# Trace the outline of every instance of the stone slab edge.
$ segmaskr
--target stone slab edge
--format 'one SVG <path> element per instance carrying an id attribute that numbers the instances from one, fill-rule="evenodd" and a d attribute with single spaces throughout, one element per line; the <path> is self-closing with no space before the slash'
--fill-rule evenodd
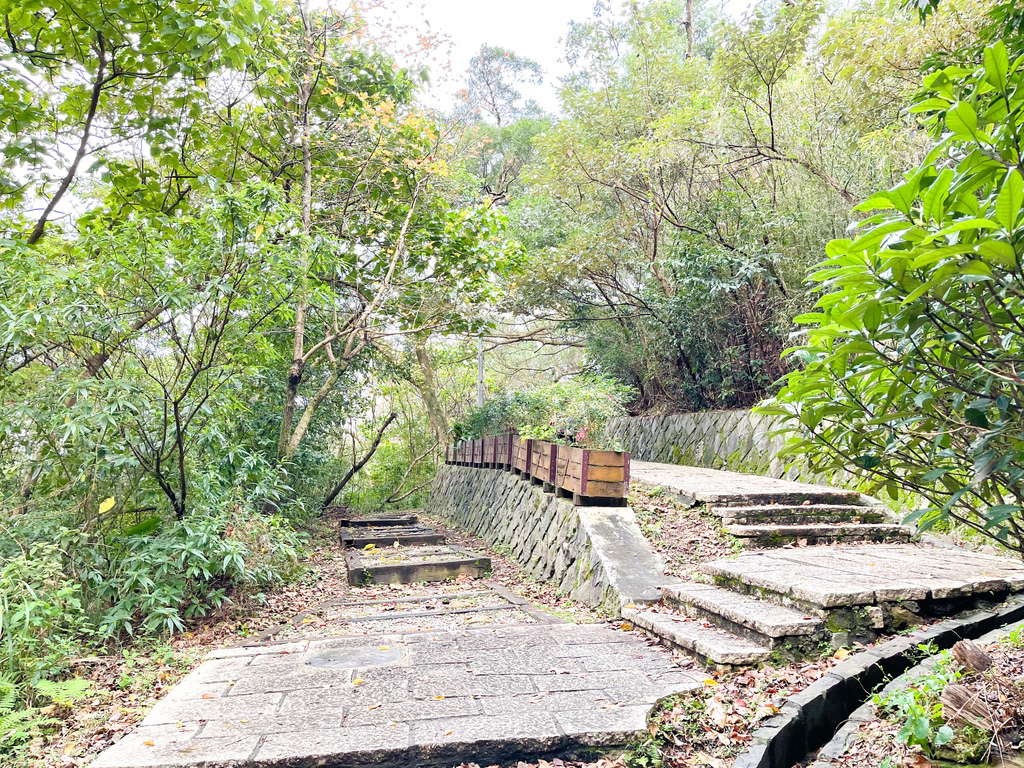
<path id="1" fill-rule="evenodd" d="M 947 620 L 854 655 L 834 667 L 823 677 L 786 701 L 778 715 L 766 721 L 753 735 L 748 749 L 736 757 L 734 768 L 790 768 L 810 753 L 840 737 L 841 726 L 855 717 L 864 703 L 882 682 L 898 677 L 914 666 L 913 652 L 919 644 L 931 642 L 942 651 L 962 639 L 974 639 L 1024 620 L 1024 597 L 1016 596 L 1006 601 L 997 609 L 976 611 L 968 615 Z"/>

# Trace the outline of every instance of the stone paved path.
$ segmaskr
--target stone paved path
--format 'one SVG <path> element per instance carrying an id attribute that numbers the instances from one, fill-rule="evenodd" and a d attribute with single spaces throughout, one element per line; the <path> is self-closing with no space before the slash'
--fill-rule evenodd
<path id="1" fill-rule="evenodd" d="M 659 487 L 677 496 L 688 505 L 697 503 L 738 505 L 745 501 L 760 503 L 773 500 L 779 503 L 789 501 L 789 497 L 828 499 L 833 503 L 843 504 L 856 502 L 861 499 L 861 493 L 826 486 L 795 482 L 763 476 L 686 466 L 650 462 L 632 461 L 631 466 L 631 482 L 650 487 Z"/>
<path id="2" fill-rule="evenodd" d="M 140 726 L 94 761 L 93 768 L 142 768 L 146 766 L 180 766 L 413 765 L 504 762 L 623 744 L 645 731 L 648 714 L 660 698 L 701 687 L 702 675 L 675 667 L 668 651 L 605 625 L 546 624 L 529 626 L 485 627 L 454 633 L 434 632 L 336 638 L 215 651 L 152 710 Z"/>

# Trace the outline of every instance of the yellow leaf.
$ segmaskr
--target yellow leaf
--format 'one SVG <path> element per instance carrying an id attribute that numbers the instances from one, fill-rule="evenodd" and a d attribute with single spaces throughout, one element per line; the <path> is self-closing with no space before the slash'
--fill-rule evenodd
<path id="1" fill-rule="evenodd" d="M 383 650 L 381 651 L 389 650 L 389 646 L 385 645 L 381 645 L 383 646 L 379 646 L 378 650 Z"/>
<path id="2" fill-rule="evenodd" d="M 380 707 L 381 705 L 380 703 L 376 703 L 378 704 L 369 705 L 368 710 L 373 710 Z"/>
<path id="3" fill-rule="evenodd" d="M 151 746 L 149 747 L 155 746 L 155 742 L 151 740 L 147 740 L 141 743 L 145 746 Z"/>
<path id="4" fill-rule="evenodd" d="M 438 695 L 433 697 L 436 700 L 443 700 L 445 697 L 442 695 Z"/>
<path id="5" fill-rule="evenodd" d="M 103 514 L 113 508 L 116 502 L 114 497 L 109 497 L 100 504 L 99 509 L 99 513 Z"/>
<path id="6" fill-rule="evenodd" d="M 448 736 L 453 734 L 453 730 L 449 730 L 443 735 Z"/>
<path id="7" fill-rule="evenodd" d="M 262 234 L 264 230 L 264 226 L 261 224 L 255 228 L 254 239 L 259 239 Z"/>
<path id="8" fill-rule="evenodd" d="M 844 648 L 838 648 L 834 654 L 834 658 L 840 660 L 847 659 L 851 654 L 851 650 Z"/>
<path id="9" fill-rule="evenodd" d="M 98 295 L 102 297 L 105 297 L 105 293 L 102 287 L 100 286 L 96 286 L 95 290 Z"/>
<path id="10" fill-rule="evenodd" d="M 633 628 L 633 624 L 628 622 L 623 622 L 621 625 L 620 629 L 623 631 L 631 631 Z"/>
<path id="11" fill-rule="evenodd" d="M 708 678 L 703 681 L 705 686 L 716 687 L 720 685 L 718 682 L 710 678 Z"/>
<path id="12" fill-rule="evenodd" d="M 353 680 L 352 683 L 354 685 L 359 685 L 364 683 L 365 681 L 364 679 L 360 677 Z"/>

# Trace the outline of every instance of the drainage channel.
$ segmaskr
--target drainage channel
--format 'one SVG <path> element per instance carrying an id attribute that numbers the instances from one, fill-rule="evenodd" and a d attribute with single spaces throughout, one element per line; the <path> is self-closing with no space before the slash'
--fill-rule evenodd
<path id="1" fill-rule="evenodd" d="M 870 700 L 874 692 L 887 682 L 899 677 L 921 662 L 918 645 L 931 643 L 939 650 L 946 650 L 963 639 L 976 640 L 990 633 L 1009 629 L 1011 625 L 1024 620 L 1024 595 L 1008 600 L 994 609 L 977 611 L 927 627 L 854 655 L 834 667 L 823 677 L 786 701 L 776 716 L 768 720 L 753 734 L 749 748 L 735 759 L 734 768 L 792 768 L 841 736 L 845 726 Z"/>
<path id="2" fill-rule="evenodd" d="M 817 759 L 824 761 L 812 763 L 808 768 L 830 768 L 829 761 L 837 759 L 846 754 L 855 740 L 862 724 L 875 719 L 874 703 L 870 699 L 854 711 L 829 742 L 818 751 Z M 931 656 L 889 683 L 879 692 L 883 695 L 906 688 L 934 673 L 940 658 L 939 653 Z M 977 644 L 983 647 L 1001 640 L 1018 628 L 1024 626 L 1024 619 L 1003 626 L 974 639 Z"/>

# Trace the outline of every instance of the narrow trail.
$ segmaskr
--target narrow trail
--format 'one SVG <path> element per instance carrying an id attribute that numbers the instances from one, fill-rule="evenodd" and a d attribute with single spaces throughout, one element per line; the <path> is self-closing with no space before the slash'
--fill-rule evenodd
<path id="1" fill-rule="evenodd" d="M 424 765 L 505 763 L 521 759 L 583 759 L 647 733 L 647 721 L 658 700 L 703 687 L 702 676 L 675 663 L 678 654 L 587 615 L 590 623 L 573 623 L 530 602 L 493 574 L 489 555 L 464 549 L 465 536 L 449 542 L 447 529 L 410 517 L 351 521 L 339 530 L 342 549 L 320 554 L 319 590 L 304 591 L 301 609 L 232 646 L 212 651 L 153 708 L 139 725 L 91 763 L 96 768 L 140 768 L 153 765 L 275 766 L 285 763 Z"/>

